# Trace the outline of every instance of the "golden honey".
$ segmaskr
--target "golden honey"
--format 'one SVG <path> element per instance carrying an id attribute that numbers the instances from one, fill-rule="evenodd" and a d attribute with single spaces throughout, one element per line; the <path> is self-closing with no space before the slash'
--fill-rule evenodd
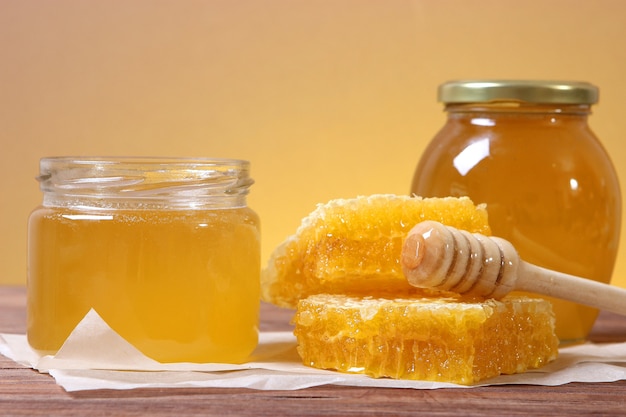
<path id="1" fill-rule="evenodd" d="M 588 125 L 591 104 L 597 102 L 597 89 L 590 84 L 523 81 L 490 82 L 460 81 L 443 84 L 440 90 L 440 98 L 446 105 L 447 121 L 423 153 L 414 175 L 411 191 L 422 196 L 469 196 L 475 203 L 486 203 L 492 234 L 509 240 L 515 247 L 523 260 L 544 267 L 606 283 L 610 282 L 617 253 L 621 216 L 621 196 L 615 170 L 605 150 Z M 556 331 L 561 341 L 585 340 L 597 316 L 597 310 L 562 300 L 552 300 L 556 316 Z"/>
<path id="2" fill-rule="evenodd" d="M 240 173 L 246 173 L 241 161 L 117 161 L 111 166 L 98 160 L 76 163 L 72 161 L 46 160 L 43 165 L 42 182 L 45 203 L 32 213 L 29 221 L 28 340 L 34 350 L 56 352 L 73 329 L 90 309 L 94 309 L 115 331 L 148 356 L 163 362 L 243 362 L 256 346 L 258 336 L 260 252 L 259 220 L 254 211 L 245 205 L 245 194 L 251 182 Z"/>
<path id="3" fill-rule="evenodd" d="M 261 272 L 261 295 L 263 300 L 286 308 L 296 308 L 299 300 L 315 294 L 338 294 L 407 297 L 424 295 L 427 291 L 411 286 L 403 273 L 400 261 L 403 243 L 412 227 L 425 220 L 437 220 L 447 225 L 482 234 L 490 234 L 486 210 L 481 206 L 476 206 L 469 198 L 436 198 L 426 199 L 404 195 L 376 194 L 348 199 L 337 199 L 318 205 L 316 209 L 303 219 L 299 228 L 272 252 L 266 268 Z"/>
<path id="4" fill-rule="evenodd" d="M 317 294 L 299 301 L 294 319 L 294 334 L 298 341 L 297 350 L 305 364 L 312 367 L 336 370 L 349 373 L 362 373 L 377 378 L 383 377 L 471 384 L 497 375 L 520 373 L 529 369 L 542 367 L 558 356 L 558 340 L 554 332 L 554 317 L 550 303 L 541 299 L 516 296 L 508 296 L 500 300 L 473 301 L 446 297 L 416 297 L 398 298 Z"/>

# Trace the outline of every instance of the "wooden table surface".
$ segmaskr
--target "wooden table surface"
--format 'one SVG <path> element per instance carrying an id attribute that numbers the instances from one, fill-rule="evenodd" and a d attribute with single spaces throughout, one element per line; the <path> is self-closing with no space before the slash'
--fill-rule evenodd
<path id="1" fill-rule="evenodd" d="M 7 416 L 138 416 L 142 415 L 155 416 L 173 415 L 180 416 L 238 415 L 251 416 L 346 416 L 368 415 L 385 416 L 419 415 L 434 416 L 537 416 L 626 415 L 626 381 L 593 384 L 575 383 L 554 387 L 532 386 L 496 386 L 480 388 L 423 390 L 344 387 L 330 385 L 294 391 L 261 391 L 246 389 L 183 388 L 169 389 L 103 390 L 67 393 L 55 383 L 52 377 L 21 366 L 0 354 L 0 416 Z M 25 333 L 25 288 L 0 286 L 0 333 Z M 601 312 L 590 339 L 597 342 L 626 342 L 626 317 Z M 292 312 L 263 304 L 261 314 L 261 330 L 291 330 L 289 323 Z"/>

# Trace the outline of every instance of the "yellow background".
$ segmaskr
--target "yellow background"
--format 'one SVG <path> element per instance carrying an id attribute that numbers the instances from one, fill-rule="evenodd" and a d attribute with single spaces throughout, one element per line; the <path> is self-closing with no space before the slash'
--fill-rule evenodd
<path id="1" fill-rule="evenodd" d="M 249 202 L 263 219 L 263 262 L 276 245 L 295 230 L 301 219 L 319 203 L 334 198 L 376 193 L 408 193 L 412 173 L 423 149 L 445 120 L 441 105 L 436 102 L 436 88 L 442 81 L 459 78 L 539 78 L 589 81 L 601 87 L 601 100 L 589 122 L 613 158 L 623 184 L 626 180 L 626 116 L 626 0 L 308 0 L 179 1 L 165 0 L 0 0 L 0 283 L 24 284 L 26 275 L 26 223 L 29 212 L 41 199 L 36 181 L 39 157 L 57 155 L 133 155 L 233 157 L 251 160 L 255 183 Z M 621 248 L 614 283 L 626 287 L 626 256 Z"/>

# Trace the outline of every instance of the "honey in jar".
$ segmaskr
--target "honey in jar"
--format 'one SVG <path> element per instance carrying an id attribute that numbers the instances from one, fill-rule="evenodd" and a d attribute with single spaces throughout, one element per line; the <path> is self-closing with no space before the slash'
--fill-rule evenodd
<path id="1" fill-rule="evenodd" d="M 586 82 L 533 81 L 525 80 L 462 80 L 443 83 L 439 89 L 439 100 L 445 104 L 447 120 L 422 154 L 414 175 L 411 192 L 424 197 L 468 196 L 476 203 L 486 203 L 492 234 L 510 240 L 523 260 L 547 268 L 605 283 L 610 282 L 617 254 L 621 216 L 621 194 L 616 173 L 607 153 L 588 125 L 591 106 L 598 101 L 598 88 Z M 556 331 L 562 343 L 585 340 L 598 314 L 596 309 L 560 300 L 547 298 L 553 303 L 556 316 Z"/>
<path id="2" fill-rule="evenodd" d="M 260 237 L 258 215 L 246 205 L 246 195 L 252 182 L 249 176 L 249 162 L 236 160 L 123 158 L 46 158 L 41 160 L 39 179 L 44 196 L 42 205 L 34 210 L 29 219 L 27 325 L 28 342 L 37 351 L 52 353 L 59 349 L 70 333 L 90 309 L 94 309 L 112 329 L 149 357 L 164 362 L 242 362 L 257 345 L 259 312 Z"/>

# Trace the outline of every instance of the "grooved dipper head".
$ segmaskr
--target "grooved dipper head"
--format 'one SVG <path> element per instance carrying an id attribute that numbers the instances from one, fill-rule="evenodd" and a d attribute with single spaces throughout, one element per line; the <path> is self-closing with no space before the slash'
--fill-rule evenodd
<path id="1" fill-rule="evenodd" d="M 431 288 L 483 297 L 500 298 L 512 290 L 517 279 L 517 272 L 520 261 L 516 251 L 507 240 L 475 234 L 449 227 L 434 221 L 426 221 L 418 224 L 407 235 L 402 249 L 401 262 L 404 275 L 412 286 L 423 288 Z"/>

